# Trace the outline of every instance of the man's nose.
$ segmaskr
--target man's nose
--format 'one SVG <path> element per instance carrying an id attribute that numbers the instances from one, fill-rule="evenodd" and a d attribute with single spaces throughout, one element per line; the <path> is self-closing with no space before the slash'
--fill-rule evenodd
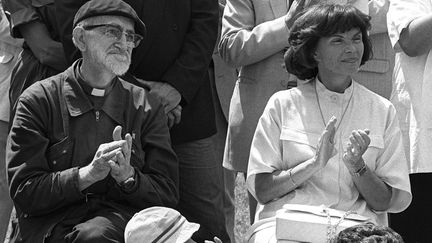
<path id="1" fill-rule="evenodd" d="M 122 46 L 129 48 L 129 47 L 133 47 L 133 42 L 128 41 L 127 38 L 127 34 L 126 32 L 122 32 L 122 33 L 119 40 L 117 41 L 119 42 L 123 45 Z"/>

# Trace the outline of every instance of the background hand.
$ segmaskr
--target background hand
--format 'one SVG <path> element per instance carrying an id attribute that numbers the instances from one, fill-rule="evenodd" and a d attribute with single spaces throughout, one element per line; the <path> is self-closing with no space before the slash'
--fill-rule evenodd
<path id="1" fill-rule="evenodd" d="M 139 79 L 139 82 L 144 84 L 150 87 L 150 93 L 154 94 L 161 102 L 164 107 L 165 112 L 166 114 L 168 113 L 175 108 L 180 103 L 181 99 L 181 94 L 173 87 L 169 84 L 164 82 L 150 81 Z"/>
<path id="2" fill-rule="evenodd" d="M 176 107 L 167 113 L 168 125 L 170 129 L 174 124 L 178 124 L 181 120 L 181 116 L 182 108 L 180 105 L 177 105 Z"/>
<path id="3" fill-rule="evenodd" d="M 315 163 L 317 163 L 318 164 L 320 168 L 324 168 L 326 165 L 328 161 L 334 154 L 334 144 L 335 126 L 337 119 L 333 116 L 329 121 L 326 126 L 319 140 L 315 157 Z"/>

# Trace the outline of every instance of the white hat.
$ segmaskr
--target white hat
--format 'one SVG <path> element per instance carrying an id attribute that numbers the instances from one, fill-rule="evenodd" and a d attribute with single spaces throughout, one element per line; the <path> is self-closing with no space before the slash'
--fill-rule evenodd
<path id="1" fill-rule="evenodd" d="M 135 214 L 126 226 L 124 235 L 125 239 L 125 243 L 139 243 L 143 242 L 148 243 L 183 243 L 190 239 L 194 232 L 198 230 L 200 226 L 199 224 L 189 222 L 177 211 L 173 209 L 165 207 L 150 207 Z"/>

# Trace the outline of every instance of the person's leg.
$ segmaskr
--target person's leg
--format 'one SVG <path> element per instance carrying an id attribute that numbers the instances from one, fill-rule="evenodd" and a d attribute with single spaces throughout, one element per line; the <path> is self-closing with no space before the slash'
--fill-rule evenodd
<path id="1" fill-rule="evenodd" d="M 234 229 L 235 215 L 235 196 L 234 192 L 235 186 L 235 179 L 237 174 L 236 172 L 222 167 L 223 161 L 225 144 L 228 124 L 222 110 L 217 94 L 216 88 L 214 83 L 212 83 L 213 99 L 215 110 L 215 117 L 217 132 L 212 138 L 215 151 L 215 157 L 216 161 L 222 170 L 223 178 L 223 190 L 224 188 L 223 200 L 225 219 L 226 230 L 229 236 L 231 243 L 235 243 Z"/>
<path id="2" fill-rule="evenodd" d="M 5 154 L 6 144 L 6 140 L 8 133 L 8 123 L 0 120 L 0 196 L 0 242 L 3 242 L 5 238 L 9 223 L 10 215 L 12 210 L 13 204 L 11 198 L 10 200 L 8 185 L 7 180 L 6 167 Z"/>
<path id="3" fill-rule="evenodd" d="M 105 207 L 98 210 L 90 213 L 91 217 L 87 220 L 74 226 L 70 233 L 66 234 L 65 239 L 66 242 L 76 243 L 83 242 L 113 243 L 124 242 L 124 231 L 127 224 L 130 219 L 133 215 L 132 213 L 127 211 L 116 208 L 106 207 L 101 202 L 102 207 Z"/>
<path id="4" fill-rule="evenodd" d="M 432 212 L 430 208 L 432 204 L 432 198 L 430 195 L 430 186 L 432 183 L 432 173 L 419 173 L 410 175 L 411 188 L 413 197 L 411 204 L 405 211 L 395 214 L 390 214 L 390 227 L 402 236 L 405 242 L 422 243 L 431 242 L 429 231 L 432 228 L 432 220 L 428 220 L 432 218 Z"/>
<path id="5" fill-rule="evenodd" d="M 179 182 L 180 200 L 178 206 L 178 211 L 188 219 L 188 221 L 200 224 L 200 229 L 192 236 L 193 240 L 200 242 L 211 239 L 215 236 L 219 237 L 224 242 L 229 242 L 229 238 L 225 226 L 225 220 L 223 202 L 224 191 L 223 186 L 223 174 L 220 162 L 216 162 L 212 138 L 207 138 L 173 146 L 174 150 L 178 156 L 179 160 Z"/>
<path id="6" fill-rule="evenodd" d="M 225 219 L 225 223 L 226 229 L 230 239 L 231 243 L 235 243 L 234 229 L 235 221 L 235 184 L 236 172 L 223 168 L 224 188 L 224 200 L 223 198 L 224 205 Z"/>
<path id="7" fill-rule="evenodd" d="M 248 195 L 249 209 L 250 220 L 250 224 L 253 225 L 254 222 L 256 209 L 257 205 L 257 201 L 252 194 L 248 191 L 247 190 Z M 245 182 L 247 177 L 246 173 L 243 173 L 243 175 L 245 180 Z"/>

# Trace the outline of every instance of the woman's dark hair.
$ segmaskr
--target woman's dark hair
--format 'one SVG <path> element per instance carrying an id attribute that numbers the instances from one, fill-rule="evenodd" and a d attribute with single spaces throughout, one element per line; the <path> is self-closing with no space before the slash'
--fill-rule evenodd
<path id="1" fill-rule="evenodd" d="M 369 222 L 370 223 L 365 223 L 347 228 L 339 232 L 337 236 L 330 241 L 333 243 L 350 243 L 354 242 L 361 243 L 376 243 L 380 242 L 393 243 L 404 243 L 402 237 L 396 232 L 390 228 L 386 226 L 375 225 Z"/>
<path id="2" fill-rule="evenodd" d="M 286 67 L 288 72 L 295 75 L 301 79 L 310 79 L 316 77 L 318 70 L 316 61 L 314 55 L 318 41 L 322 37 L 329 37 L 334 34 L 339 33 L 343 33 L 355 28 L 361 29 L 362 37 L 362 41 L 364 45 L 364 52 L 361 62 L 361 66 L 372 57 L 372 47 L 367 32 L 370 28 L 370 17 L 361 12 L 354 7 L 348 5 L 328 4 L 318 4 L 310 7 L 301 13 L 292 26 L 288 40 L 290 46 L 284 56 Z"/>

